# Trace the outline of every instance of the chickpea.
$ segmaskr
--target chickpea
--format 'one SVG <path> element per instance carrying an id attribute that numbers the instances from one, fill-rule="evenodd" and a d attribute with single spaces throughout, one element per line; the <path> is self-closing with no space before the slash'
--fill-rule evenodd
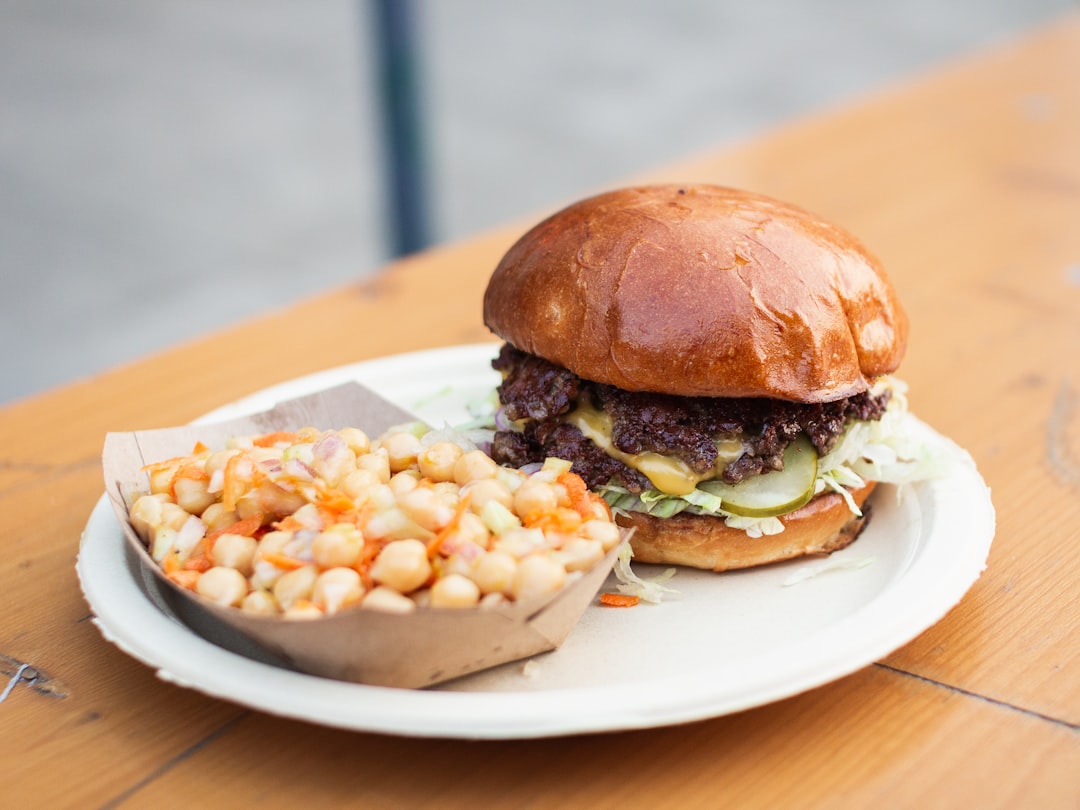
<path id="1" fill-rule="evenodd" d="M 412 600 L 391 588 L 379 586 L 373 589 L 364 597 L 361 603 L 364 608 L 370 608 L 395 613 L 409 613 L 415 611 L 416 605 Z"/>
<path id="2" fill-rule="evenodd" d="M 307 444 L 314 443 L 322 435 L 322 431 L 311 425 L 305 425 L 296 430 L 296 439 L 297 443 L 303 443 Z"/>
<path id="3" fill-rule="evenodd" d="M 170 494 L 173 480 L 182 463 L 179 459 L 163 467 L 155 465 L 150 468 L 149 473 L 149 486 L 150 494 Z"/>
<path id="4" fill-rule="evenodd" d="M 339 523 L 331 526 L 316 536 L 312 542 L 311 551 L 314 560 L 321 568 L 330 568 L 352 565 L 358 558 L 364 543 L 363 535 L 357 527 L 348 523 Z"/>
<path id="5" fill-rule="evenodd" d="M 493 608 L 508 603 L 509 600 L 501 593 L 488 593 L 483 595 L 478 604 L 479 608 Z"/>
<path id="6" fill-rule="evenodd" d="M 473 607 L 480 601 L 480 589 L 473 581 L 460 574 L 452 573 L 435 581 L 430 590 L 430 603 L 432 607 L 454 608 Z"/>
<path id="7" fill-rule="evenodd" d="M 412 471 L 401 471 L 393 475 L 388 484 L 391 490 L 398 499 L 404 494 L 411 491 L 417 487 L 418 483 L 418 474 Z"/>
<path id="8" fill-rule="evenodd" d="M 200 515 L 205 509 L 216 501 L 216 495 L 208 491 L 209 480 L 205 478 L 178 477 L 174 482 L 173 488 L 177 504 L 190 514 Z"/>
<path id="9" fill-rule="evenodd" d="M 396 507 L 397 497 L 392 488 L 387 484 L 380 484 L 370 492 L 368 502 L 377 510 L 383 510 Z"/>
<path id="10" fill-rule="evenodd" d="M 546 544 L 546 538 L 542 530 L 535 528 L 514 528 L 503 533 L 494 541 L 493 548 L 511 555 L 520 559 L 529 555 Z"/>
<path id="11" fill-rule="evenodd" d="M 201 514 L 202 520 L 207 526 L 208 533 L 231 526 L 238 522 L 239 518 L 235 511 L 229 510 L 220 502 L 215 502 L 207 507 Z"/>
<path id="12" fill-rule="evenodd" d="M 444 545 L 453 548 L 473 544 L 485 550 L 490 546 L 491 538 L 486 526 L 478 515 L 472 512 L 466 512 L 459 518 L 457 527 L 446 540 Z"/>
<path id="13" fill-rule="evenodd" d="M 420 526 L 397 507 L 392 507 L 378 512 L 369 519 L 365 525 L 365 533 L 367 537 L 395 541 L 416 538 L 430 539 L 434 534 Z"/>
<path id="14" fill-rule="evenodd" d="M 425 529 L 432 531 L 436 531 L 449 523 L 453 516 L 453 510 L 445 504 L 439 494 L 429 487 L 414 489 L 403 494 L 398 499 L 398 506 L 409 518 Z"/>
<path id="15" fill-rule="evenodd" d="M 166 500 L 161 502 L 161 522 L 159 525 L 167 527 L 174 530 L 179 531 L 192 515 L 171 501 Z"/>
<path id="16" fill-rule="evenodd" d="M 481 451 L 476 450 L 465 453 L 455 462 L 453 474 L 455 481 L 459 486 L 463 486 L 473 481 L 496 477 L 497 464 L 488 456 Z"/>
<path id="17" fill-rule="evenodd" d="M 583 538 L 572 538 L 555 554 L 567 571 L 586 571 L 602 559 L 605 551 L 600 541 Z"/>
<path id="18" fill-rule="evenodd" d="M 555 491 L 550 485 L 534 479 L 528 479 L 514 494 L 513 503 L 514 511 L 521 516 L 554 512 L 558 506 L 558 498 Z"/>
<path id="19" fill-rule="evenodd" d="M 426 448 L 418 455 L 418 462 L 421 474 L 435 482 L 453 481 L 455 466 L 464 453 L 463 449 L 458 445 L 451 442 L 442 441 L 437 442 Z"/>
<path id="20" fill-rule="evenodd" d="M 491 551 L 480 557 L 473 565 L 472 578 L 483 593 L 510 593 L 518 565 L 517 560 L 511 555 L 502 551 Z"/>
<path id="21" fill-rule="evenodd" d="M 418 437 L 411 433 L 404 431 L 389 433 L 382 441 L 382 446 L 386 451 L 391 473 L 399 472 L 416 464 L 418 456 L 422 449 L 421 441 Z"/>
<path id="22" fill-rule="evenodd" d="M 272 531 L 263 535 L 262 539 L 257 542 L 257 546 L 254 558 L 256 563 L 262 559 L 263 555 L 283 553 L 286 546 L 293 538 L 293 532 L 285 531 Z"/>
<path id="23" fill-rule="evenodd" d="M 233 568 L 215 566 L 201 574 L 196 584 L 196 592 L 222 606 L 238 606 L 248 592 L 248 583 L 243 574 Z"/>
<path id="24" fill-rule="evenodd" d="M 519 564 L 512 583 L 511 594 L 515 600 L 520 601 L 551 595 L 562 588 L 566 580 L 566 572 L 561 564 L 547 555 L 533 554 L 523 559 Z"/>
<path id="25" fill-rule="evenodd" d="M 261 589 L 251 591 L 241 602 L 240 609 L 246 613 L 258 615 L 276 615 L 279 611 L 278 604 L 270 591 Z"/>
<path id="26" fill-rule="evenodd" d="M 615 547 L 622 539 L 617 525 L 605 519 L 595 519 L 586 521 L 582 524 L 581 533 L 586 538 L 599 541 L 605 552 Z"/>
<path id="27" fill-rule="evenodd" d="M 361 502 L 368 499 L 374 490 L 383 483 L 376 472 L 368 469 L 356 469 L 346 475 L 341 484 L 342 491 L 354 501 Z"/>
<path id="28" fill-rule="evenodd" d="M 314 504 L 306 503 L 294 512 L 291 517 L 300 524 L 303 528 L 317 531 L 324 528 L 324 524 L 323 517 L 318 507 Z"/>
<path id="29" fill-rule="evenodd" d="M 439 496 L 440 501 L 452 509 L 456 508 L 460 500 L 460 488 L 452 481 L 432 483 L 428 488 Z"/>
<path id="30" fill-rule="evenodd" d="M 214 543 L 212 551 L 213 559 L 216 565 L 234 569 L 246 576 L 250 576 L 253 572 L 254 557 L 258 543 L 255 538 L 226 532 L 218 537 Z"/>
<path id="31" fill-rule="evenodd" d="M 357 457 L 356 465 L 358 470 L 366 470 L 375 474 L 381 483 L 385 484 L 388 483 L 391 477 L 391 470 L 388 456 L 385 450 L 381 448 Z"/>
<path id="32" fill-rule="evenodd" d="M 359 574 L 353 568 L 335 567 L 322 572 L 315 581 L 312 594 L 312 602 L 328 614 L 334 613 L 343 607 L 360 601 L 364 594 L 364 588 Z"/>
<path id="33" fill-rule="evenodd" d="M 227 449 L 211 453 L 207 458 L 204 465 L 205 471 L 212 477 L 223 472 L 230 458 L 240 452 L 238 449 Z"/>
<path id="34" fill-rule="evenodd" d="M 407 594 L 423 585 L 431 574 L 431 567 L 427 555 L 426 545 L 417 539 L 404 539 L 388 544 L 376 558 L 371 568 L 371 576 L 377 583 L 391 587 L 403 594 Z"/>
<path id="35" fill-rule="evenodd" d="M 315 581 L 318 575 L 318 568 L 313 565 L 307 565 L 300 568 L 289 571 L 281 575 L 274 584 L 272 589 L 274 596 L 283 609 L 287 611 L 294 603 L 300 600 L 310 600 Z"/>
<path id="36" fill-rule="evenodd" d="M 283 618 L 291 620 L 309 620 L 321 618 L 324 614 L 319 607 L 310 601 L 301 599 L 295 602 L 288 607 L 283 611 Z"/>
<path id="37" fill-rule="evenodd" d="M 170 502 L 170 497 L 163 493 L 144 495 L 135 500 L 129 511 L 129 519 L 136 532 L 145 540 L 150 540 L 157 527 L 164 523 L 163 512 L 163 504 Z"/>
<path id="38" fill-rule="evenodd" d="M 348 447 L 357 456 L 369 453 L 370 449 L 370 439 L 364 431 L 354 427 L 348 427 L 337 431 L 338 435 L 343 439 Z"/>
<path id="39" fill-rule="evenodd" d="M 453 574 L 461 575 L 471 578 L 473 565 L 478 556 L 475 552 L 483 553 L 479 547 L 469 546 L 473 551 L 467 551 L 463 553 L 454 553 L 447 557 L 440 559 L 436 565 L 439 577 L 444 577 Z M 445 552 L 445 543 L 443 548 Z"/>
<path id="40" fill-rule="evenodd" d="M 481 513 L 484 507 L 492 499 L 508 509 L 512 509 L 514 504 L 514 497 L 506 486 L 498 480 L 492 478 L 475 480 L 462 487 L 461 493 L 463 498 L 467 493 L 470 500 L 469 505 L 470 509 L 477 514 Z"/>
<path id="41" fill-rule="evenodd" d="M 261 515 L 276 517 L 284 517 L 294 513 L 307 504 L 305 498 L 298 492 L 289 492 L 270 482 L 266 482 L 251 490 L 238 498 L 236 504 L 236 510 L 239 517 L 246 518 Z"/>

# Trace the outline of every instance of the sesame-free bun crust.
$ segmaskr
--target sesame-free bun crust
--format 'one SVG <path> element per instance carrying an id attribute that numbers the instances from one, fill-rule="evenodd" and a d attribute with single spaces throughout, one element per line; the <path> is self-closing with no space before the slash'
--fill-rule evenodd
<path id="1" fill-rule="evenodd" d="M 793 205 L 736 189 L 704 185 L 659 185 L 616 190 L 574 203 L 530 229 L 506 254 L 493 273 L 484 297 L 485 325 L 513 346 L 567 368 L 581 377 L 632 391 L 651 391 L 682 396 L 763 397 L 809 402 L 831 401 L 867 390 L 872 378 L 896 370 L 905 349 L 908 321 L 878 260 L 850 234 Z"/>
<path id="2" fill-rule="evenodd" d="M 620 526 L 634 529 L 630 539 L 635 562 L 677 565 L 719 571 L 752 567 L 808 555 L 835 551 L 848 545 L 858 536 L 867 517 L 853 515 L 844 499 L 836 492 L 817 496 L 799 510 L 779 518 L 786 528 L 781 533 L 752 538 L 744 530 L 727 527 L 722 518 L 681 513 L 668 518 L 659 518 L 637 512 L 615 516 Z M 876 485 L 872 482 L 851 494 L 860 508 Z"/>

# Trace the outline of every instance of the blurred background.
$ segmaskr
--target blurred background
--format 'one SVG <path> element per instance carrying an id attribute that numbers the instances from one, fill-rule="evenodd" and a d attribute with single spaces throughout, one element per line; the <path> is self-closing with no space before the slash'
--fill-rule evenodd
<path id="1" fill-rule="evenodd" d="M 370 275 L 398 253 L 452 240 L 539 213 L 663 163 L 748 138 L 799 116 L 874 92 L 1050 21 L 1076 6 L 1076 0 L 813 0 L 669 0 L 649 5 L 606 0 L 552 0 L 530 4 L 490 0 L 319 0 L 0 0 L 0 403 L 108 368 L 215 328 Z"/>

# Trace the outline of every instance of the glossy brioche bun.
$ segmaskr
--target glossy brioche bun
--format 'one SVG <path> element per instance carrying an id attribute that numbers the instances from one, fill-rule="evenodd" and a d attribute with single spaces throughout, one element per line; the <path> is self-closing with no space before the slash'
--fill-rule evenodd
<path id="1" fill-rule="evenodd" d="M 867 390 L 872 378 L 896 370 L 904 351 L 909 325 L 879 261 L 850 234 L 797 207 L 753 193 L 710 185 L 658 185 L 617 190 L 577 202 L 536 225 L 511 247 L 493 273 L 484 297 L 485 325 L 511 345 L 573 371 L 579 377 L 633 391 L 650 391 L 682 396 L 763 397 L 809 402 L 831 401 Z"/>
<path id="2" fill-rule="evenodd" d="M 778 534 L 751 538 L 744 530 L 727 527 L 722 518 L 681 513 L 669 518 L 659 518 L 637 512 L 615 516 L 620 526 L 634 529 L 631 539 L 635 562 L 679 565 L 716 571 L 722 571 L 756 566 L 816 553 L 827 553 L 843 548 L 856 539 L 866 520 L 866 511 L 862 517 L 853 515 L 844 499 L 838 493 L 830 492 L 816 497 L 800 509 L 779 518 L 786 528 Z M 861 507 L 876 485 L 872 482 L 853 493 L 854 501 Z"/>

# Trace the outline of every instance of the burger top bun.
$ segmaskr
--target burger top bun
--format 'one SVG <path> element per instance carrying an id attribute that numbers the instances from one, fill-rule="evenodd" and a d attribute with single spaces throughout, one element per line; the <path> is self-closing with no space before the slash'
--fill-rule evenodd
<path id="1" fill-rule="evenodd" d="M 506 253 L 491 277 L 484 299 L 484 320 L 489 329 L 515 347 L 561 365 L 581 377 L 625 389 L 687 396 L 776 398 L 807 402 L 831 401 L 867 390 L 870 379 L 897 369 L 905 349 L 908 321 L 879 261 L 849 233 L 796 206 L 745 191 L 710 185 L 656 185 L 616 190 L 577 202 L 533 227 Z"/>

